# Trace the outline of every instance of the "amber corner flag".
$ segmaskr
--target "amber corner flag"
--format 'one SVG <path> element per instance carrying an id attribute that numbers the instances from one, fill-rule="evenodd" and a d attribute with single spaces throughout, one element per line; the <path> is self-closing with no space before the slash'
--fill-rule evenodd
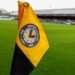
<path id="1" fill-rule="evenodd" d="M 11 71 L 10 75 L 29 75 L 32 71 L 37 65 L 45 53 L 49 47 L 48 41 L 44 31 L 41 24 L 38 19 L 34 12 L 29 4 L 30 3 L 25 2 L 21 3 L 22 2 L 18 2 L 19 9 L 18 14 L 18 33 L 17 37 L 16 42 L 15 50 L 12 64 Z"/>

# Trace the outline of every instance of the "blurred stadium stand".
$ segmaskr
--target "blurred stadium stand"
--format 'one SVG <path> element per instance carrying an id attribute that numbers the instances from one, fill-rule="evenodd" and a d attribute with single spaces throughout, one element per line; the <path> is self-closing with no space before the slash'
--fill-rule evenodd
<path id="1" fill-rule="evenodd" d="M 62 23 L 71 24 L 75 24 L 75 9 L 73 8 L 74 9 L 71 8 L 69 9 L 57 9 L 43 10 L 37 10 L 36 12 L 37 16 L 41 19 L 39 20 L 45 21 L 58 23 Z"/>
<path id="2" fill-rule="evenodd" d="M 57 23 L 62 23 L 71 24 L 75 24 L 75 8 L 69 8 L 67 9 L 54 9 L 40 10 L 35 10 L 36 13 L 40 20 L 43 21 L 51 22 L 54 23 L 52 22 Z M 1 9 L 0 12 L 0 20 L 2 15 L 3 15 L 3 19 L 5 15 L 6 16 L 5 19 L 7 16 L 11 19 L 18 19 L 18 15 L 17 17 L 18 13 L 17 11 L 13 11 L 9 13 L 5 10 L 3 9 Z M 5 12 L 5 13 L 4 14 L 4 12 Z M 7 13 L 6 14 L 6 12 L 7 12 Z M 9 15 L 8 16 L 8 14 L 9 14 Z"/>

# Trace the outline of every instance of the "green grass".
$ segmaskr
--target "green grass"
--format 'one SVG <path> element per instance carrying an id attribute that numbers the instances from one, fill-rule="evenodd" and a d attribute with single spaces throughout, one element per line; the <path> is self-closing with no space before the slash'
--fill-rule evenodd
<path id="1" fill-rule="evenodd" d="M 44 28 L 50 44 L 50 48 L 48 50 L 39 64 L 30 75 L 75 75 L 75 26 L 69 25 L 59 24 L 55 24 L 43 22 L 43 24 L 42 22 Z M 16 37 L 17 31 L 17 21 L 0 21 L 0 75 L 10 75 L 10 71 L 12 60 L 15 44 Z"/>

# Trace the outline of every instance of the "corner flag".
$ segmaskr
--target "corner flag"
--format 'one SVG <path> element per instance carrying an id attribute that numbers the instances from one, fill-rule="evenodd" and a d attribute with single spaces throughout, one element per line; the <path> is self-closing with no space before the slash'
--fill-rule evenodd
<path id="1" fill-rule="evenodd" d="M 11 71 L 10 75 L 29 75 L 33 69 L 37 66 L 39 62 L 47 50 L 49 46 L 48 41 L 43 28 L 37 17 L 29 4 L 30 3 L 25 2 L 21 3 L 22 2 L 18 2 L 19 7 L 18 18 L 18 33 L 17 37 L 16 42 L 15 50 L 12 64 Z"/>

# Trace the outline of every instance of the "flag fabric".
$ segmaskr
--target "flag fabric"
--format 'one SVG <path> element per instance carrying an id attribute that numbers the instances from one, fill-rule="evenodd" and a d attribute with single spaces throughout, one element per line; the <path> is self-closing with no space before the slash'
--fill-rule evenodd
<path id="1" fill-rule="evenodd" d="M 18 10 L 18 32 L 17 36 L 15 49 L 13 59 L 11 70 L 10 75 L 29 75 L 32 71 L 38 64 L 41 59 L 49 47 L 48 41 L 46 35 L 42 26 L 40 22 L 35 14 L 35 13 L 31 7 L 29 3 L 25 2 L 18 2 L 19 9 Z"/>

